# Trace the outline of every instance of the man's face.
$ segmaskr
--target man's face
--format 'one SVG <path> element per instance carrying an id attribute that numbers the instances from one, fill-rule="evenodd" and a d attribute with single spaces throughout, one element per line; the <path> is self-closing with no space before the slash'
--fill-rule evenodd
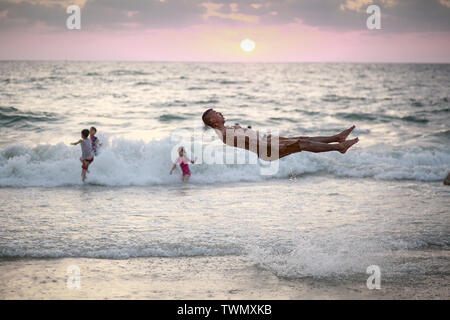
<path id="1" fill-rule="evenodd" d="M 94 129 L 90 129 L 90 135 L 93 136 L 97 133 L 96 132 Z"/>
<path id="2" fill-rule="evenodd" d="M 218 112 L 214 110 L 213 109 L 210 113 L 210 122 L 213 124 L 223 124 L 225 122 L 225 118 L 223 117 L 222 113 Z"/>

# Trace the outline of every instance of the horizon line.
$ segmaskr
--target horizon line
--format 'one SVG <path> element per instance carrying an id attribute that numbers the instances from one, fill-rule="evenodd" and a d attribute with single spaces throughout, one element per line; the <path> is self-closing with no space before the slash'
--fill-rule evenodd
<path id="1" fill-rule="evenodd" d="M 269 64 L 284 63 L 289 64 L 293 63 L 318 64 L 322 63 L 363 64 L 450 64 L 450 61 L 379 61 L 335 61 L 331 60 L 321 61 L 298 61 L 294 60 L 290 61 L 279 61 L 275 60 L 271 61 L 245 61 L 241 60 L 231 61 L 209 60 L 136 60 L 92 59 L 82 59 L 78 60 L 74 59 L 0 59 L 0 62 L 122 62 L 167 63 L 201 63 L 244 64 Z"/>

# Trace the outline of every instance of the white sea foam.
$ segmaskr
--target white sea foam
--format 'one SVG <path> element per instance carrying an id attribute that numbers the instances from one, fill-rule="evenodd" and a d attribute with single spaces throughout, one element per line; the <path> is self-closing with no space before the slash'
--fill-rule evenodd
<path id="1" fill-rule="evenodd" d="M 365 148 L 354 148 L 344 155 L 338 153 L 316 154 L 303 152 L 281 159 L 278 172 L 272 176 L 261 175 L 259 164 L 197 164 L 191 165 L 192 176 L 191 183 L 205 183 L 249 181 L 259 181 L 272 178 L 286 178 L 293 175 L 299 176 L 309 173 L 325 173 L 340 177 L 366 177 L 385 180 L 439 181 L 445 177 L 450 161 L 450 152 L 446 150 L 411 148 L 400 148 L 382 145 Z M 172 176 L 168 174 L 172 163 L 171 152 L 173 152 L 175 143 L 169 138 L 147 142 L 134 140 L 114 139 L 105 142 L 100 154 L 89 168 L 91 172 L 88 176 L 88 183 L 109 186 L 146 186 L 179 183 L 179 171 Z M 8 146 L 0 150 L 0 186 L 5 187 L 40 186 L 51 187 L 81 184 L 80 175 L 79 147 L 68 146 L 63 143 L 52 145 L 39 145 L 32 147 L 17 144 Z M 217 150 L 222 150 L 221 144 L 217 144 Z"/>

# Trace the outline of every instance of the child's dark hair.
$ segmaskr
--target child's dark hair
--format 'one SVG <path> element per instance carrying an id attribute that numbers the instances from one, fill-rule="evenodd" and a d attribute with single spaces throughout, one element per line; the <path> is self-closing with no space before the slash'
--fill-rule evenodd
<path id="1" fill-rule="evenodd" d="M 86 138 L 88 137 L 90 133 L 88 129 L 84 129 L 81 131 L 81 135 L 85 138 Z"/>
<path id="2" fill-rule="evenodd" d="M 96 134 L 97 132 L 97 130 L 93 125 L 90 129 L 95 131 Z"/>

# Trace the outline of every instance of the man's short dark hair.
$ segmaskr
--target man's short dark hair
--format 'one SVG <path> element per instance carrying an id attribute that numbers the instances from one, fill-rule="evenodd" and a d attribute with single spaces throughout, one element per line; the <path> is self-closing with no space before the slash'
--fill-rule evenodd
<path id="1" fill-rule="evenodd" d="M 210 126 L 209 121 L 208 119 L 207 121 L 207 116 L 209 112 L 213 110 L 212 108 L 211 108 L 207 110 L 203 113 L 202 118 L 203 122 L 207 125 Z"/>
<path id="2" fill-rule="evenodd" d="M 85 138 L 87 138 L 89 135 L 89 130 L 87 129 L 83 129 L 81 132 L 82 136 Z"/>
<path id="3" fill-rule="evenodd" d="M 90 129 L 95 131 L 96 133 L 97 131 L 97 130 L 93 125 Z"/>

